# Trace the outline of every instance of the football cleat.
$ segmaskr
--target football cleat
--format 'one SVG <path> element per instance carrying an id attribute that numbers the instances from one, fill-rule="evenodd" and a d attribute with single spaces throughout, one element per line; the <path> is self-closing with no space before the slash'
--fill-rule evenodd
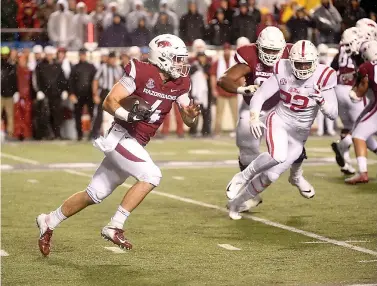
<path id="1" fill-rule="evenodd" d="M 130 250 L 132 249 L 132 245 L 124 236 L 124 230 L 122 229 L 117 228 L 110 225 L 108 225 L 103 228 L 101 232 L 101 236 L 106 240 L 113 242 L 114 244 L 118 246 L 122 249 Z"/>
<path id="2" fill-rule="evenodd" d="M 227 198 L 231 200 L 235 198 L 242 189 L 246 186 L 248 181 L 245 179 L 241 171 L 235 175 L 234 176 L 227 186 L 226 193 Z"/>
<path id="3" fill-rule="evenodd" d="M 39 240 L 38 242 L 40 251 L 44 256 L 48 256 L 50 252 L 51 248 L 51 239 L 53 232 L 53 230 L 49 228 L 46 221 L 47 215 L 45 214 L 40 214 L 36 219 L 36 224 L 40 231 L 40 235 Z"/>
<path id="4" fill-rule="evenodd" d="M 255 196 L 255 197 L 245 202 L 238 208 L 238 212 L 246 212 L 248 211 L 252 208 L 256 207 L 263 202 L 262 198 L 258 195 Z"/>
<path id="5" fill-rule="evenodd" d="M 294 186 L 296 186 L 299 190 L 300 194 L 305 198 L 309 199 L 314 197 L 315 193 L 314 187 L 302 176 L 296 177 L 298 178 L 289 177 L 289 183 Z"/>
<path id="6" fill-rule="evenodd" d="M 344 167 L 341 168 L 341 172 L 345 174 L 346 175 L 353 175 L 357 172 L 356 171 L 349 163 L 345 163 Z"/>
<path id="7" fill-rule="evenodd" d="M 348 184 L 352 184 L 352 185 L 360 183 L 368 183 L 369 179 L 368 178 L 368 173 L 366 172 L 362 172 L 364 173 L 358 173 L 355 175 L 349 178 L 345 179 L 345 183 Z"/>
<path id="8" fill-rule="evenodd" d="M 335 142 L 334 141 L 331 145 L 332 149 L 333 150 L 335 154 L 335 158 L 337 163 L 340 167 L 344 167 L 345 165 L 345 160 L 342 153 L 341 152 L 339 147 L 339 143 Z"/>

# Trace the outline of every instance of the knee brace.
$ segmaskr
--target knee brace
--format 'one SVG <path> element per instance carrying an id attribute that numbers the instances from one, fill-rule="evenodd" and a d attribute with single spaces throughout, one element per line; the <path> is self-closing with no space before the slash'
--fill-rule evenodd
<path id="1" fill-rule="evenodd" d="M 294 163 L 302 163 L 304 159 L 307 159 L 306 151 L 305 146 L 302 151 L 302 152 L 299 157 Z"/>
<path id="2" fill-rule="evenodd" d="M 154 167 L 147 170 L 139 176 L 136 178 L 140 181 L 147 182 L 155 186 L 156 187 L 158 186 L 162 177 L 162 174 L 160 169 L 155 165 L 154 166 Z"/>

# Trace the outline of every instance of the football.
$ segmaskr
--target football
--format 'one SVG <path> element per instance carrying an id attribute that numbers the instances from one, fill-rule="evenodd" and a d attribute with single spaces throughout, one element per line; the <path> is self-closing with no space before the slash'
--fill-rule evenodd
<path id="1" fill-rule="evenodd" d="M 145 118 L 149 117 L 149 116 L 151 112 L 151 105 L 146 101 L 142 98 L 136 95 L 132 95 L 127 97 L 120 101 L 121 106 L 128 111 L 133 113 L 136 114 L 140 115 Z"/>

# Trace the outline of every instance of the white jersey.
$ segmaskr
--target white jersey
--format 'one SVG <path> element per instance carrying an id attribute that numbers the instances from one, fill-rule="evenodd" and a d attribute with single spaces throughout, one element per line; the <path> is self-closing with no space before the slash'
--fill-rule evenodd
<path id="1" fill-rule="evenodd" d="M 337 85 L 337 79 L 335 71 L 331 67 L 319 64 L 311 77 L 305 80 L 298 80 L 293 74 L 291 65 L 289 60 L 281 60 L 275 65 L 274 74 L 279 85 L 280 93 L 280 101 L 276 107 L 275 111 L 281 118 L 286 119 L 287 122 L 291 122 L 304 129 L 310 128 L 317 115 L 320 106 L 313 100 L 307 96 L 311 93 L 316 93 L 314 88 L 317 84 L 321 91 L 332 89 Z"/>

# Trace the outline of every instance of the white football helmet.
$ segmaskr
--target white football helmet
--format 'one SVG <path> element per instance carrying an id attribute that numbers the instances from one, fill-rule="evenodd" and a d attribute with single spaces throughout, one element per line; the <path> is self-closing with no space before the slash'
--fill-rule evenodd
<path id="1" fill-rule="evenodd" d="M 273 26 L 269 26 L 262 30 L 259 35 L 256 43 L 258 47 L 258 57 L 265 65 L 269 66 L 273 66 L 281 57 L 283 53 L 286 46 L 286 42 L 283 33 L 277 28 Z"/>
<path id="2" fill-rule="evenodd" d="M 293 45 L 290 51 L 289 58 L 293 72 L 293 73 L 297 78 L 302 80 L 307 79 L 312 76 L 316 69 L 318 62 L 318 53 L 316 48 L 313 43 L 307 40 L 300 40 Z M 300 66 L 308 64 L 308 68 L 303 68 Z"/>
<path id="3" fill-rule="evenodd" d="M 149 62 L 155 65 L 170 76 L 175 79 L 181 77 L 186 77 L 189 73 L 190 67 L 187 63 L 188 57 L 188 53 L 187 48 L 184 42 L 178 37 L 174 35 L 168 34 L 164 34 L 154 37 L 149 44 L 150 49 L 148 58 Z"/>
<path id="4" fill-rule="evenodd" d="M 345 51 L 348 56 L 355 55 L 359 53 L 361 43 L 365 40 L 365 36 L 361 33 L 360 29 L 355 27 L 352 27 L 345 30 L 342 35 L 340 44 L 344 46 L 345 47 Z"/>
<path id="5" fill-rule="evenodd" d="M 363 59 L 368 62 L 377 60 L 377 41 L 369 41 L 363 45 L 361 52 L 362 56 Z"/>
<path id="6" fill-rule="evenodd" d="M 195 54 L 199 52 L 205 52 L 205 51 L 207 48 L 207 46 L 205 42 L 201 39 L 195 39 L 193 42 L 192 46 L 192 50 Z"/>
<path id="7" fill-rule="evenodd" d="M 365 18 L 358 20 L 356 23 L 356 27 L 360 30 L 362 35 L 364 36 L 365 40 L 370 41 L 377 40 L 377 23 L 372 20 L 367 18 Z"/>
<path id="8" fill-rule="evenodd" d="M 244 37 L 241 37 L 237 39 L 236 43 L 236 47 L 237 49 L 243 46 L 245 46 L 249 44 L 250 44 L 250 40 L 248 38 Z"/>

